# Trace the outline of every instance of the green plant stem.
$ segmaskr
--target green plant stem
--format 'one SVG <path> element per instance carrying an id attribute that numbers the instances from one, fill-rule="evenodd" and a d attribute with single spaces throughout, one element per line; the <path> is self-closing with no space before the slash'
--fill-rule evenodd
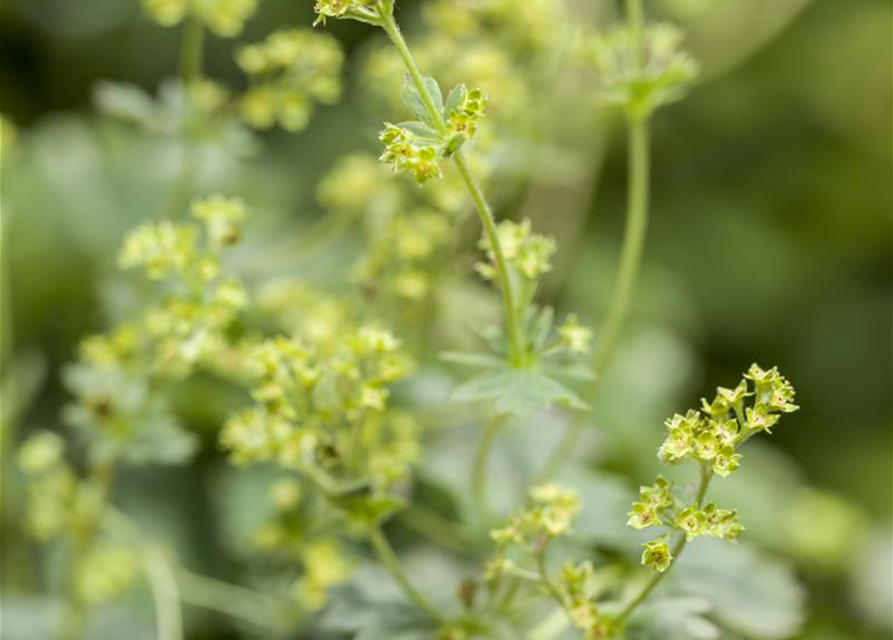
<path id="1" fill-rule="evenodd" d="M 199 17 L 192 14 L 186 21 L 183 27 L 183 37 L 181 46 L 179 68 L 180 78 L 183 83 L 187 84 L 201 77 L 204 42 L 204 28 Z"/>
<path id="2" fill-rule="evenodd" d="M 665 572 L 655 572 L 645 584 L 640 591 L 624 608 L 614 620 L 618 624 L 626 620 L 639 605 L 643 603 L 676 562 L 687 544 L 687 537 L 683 532 L 679 532 L 671 549 L 672 564 Z M 705 465 L 701 465 L 701 475 L 695 503 L 699 509 L 703 504 L 709 483 L 713 475 L 712 469 Z"/>
<path id="3" fill-rule="evenodd" d="M 399 513 L 399 519 L 408 526 L 432 541 L 450 550 L 466 554 L 469 548 L 469 540 L 463 529 L 459 525 L 430 510 L 417 507 L 410 505 Z"/>
<path id="4" fill-rule="evenodd" d="M 505 414 L 494 414 L 487 422 L 478 442 L 473 461 L 471 475 L 471 494 L 473 500 L 483 513 L 487 513 L 486 498 L 485 491 L 488 462 L 493 443 L 499 430 L 506 418 Z"/>
<path id="5" fill-rule="evenodd" d="M 506 329 L 509 345 L 511 365 L 518 367 L 528 366 L 528 356 L 521 333 L 520 315 L 522 310 L 517 307 L 508 267 L 499 239 L 494 214 L 469 166 L 463 153 L 460 149 L 453 156 L 454 163 L 471 196 L 483 227 L 485 235 L 494 255 L 498 281 L 502 292 Z M 388 11 L 381 16 L 381 26 L 395 46 L 424 105 L 430 119 L 441 134 L 445 134 L 448 130 L 445 120 L 425 83 L 424 78 L 393 16 L 392 11 Z"/>
<path id="6" fill-rule="evenodd" d="M 555 599 L 560 606 L 564 607 L 564 600 L 560 592 L 550 578 L 546 566 L 546 556 L 544 549 L 535 554 L 537 570 L 543 587 L 548 591 L 549 595 Z"/>
<path id="7" fill-rule="evenodd" d="M 594 362 L 595 371 L 600 375 L 612 360 L 620 333 L 625 321 L 638 274 L 648 222 L 649 158 L 649 133 L 647 116 L 631 113 L 628 117 L 628 144 L 629 152 L 628 209 L 619 269 L 615 283 L 614 291 Z"/>
<path id="8" fill-rule="evenodd" d="M 153 598 L 155 610 L 158 640 L 183 640 L 184 636 L 179 591 L 175 573 L 161 550 L 156 548 L 152 548 L 143 551 L 143 564 Z"/>
<path id="9" fill-rule="evenodd" d="M 176 577 L 179 584 L 183 602 L 199 607 L 211 610 L 244 620 L 260 628 L 271 628 L 276 625 L 271 624 L 274 612 L 285 604 L 277 600 L 252 590 L 194 573 L 179 567 L 176 571 Z"/>
<path id="10" fill-rule="evenodd" d="M 402 567 L 396 554 L 378 525 L 373 525 L 368 528 L 368 536 L 379 559 L 385 568 L 391 575 L 407 596 L 418 608 L 436 622 L 443 624 L 448 622 L 447 616 L 435 605 L 412 586 Z"/>
<path id="11" fill-rule="evenodd" d="M 601 377 L 612 360 L 619 336 L 625 323 L 630 302 L 637 278 L 647 230 L 650 162 L 648 116 L 630 113 L 628 119 L 628 170 L 629 174 L 627 215 L 619 269 L 599 345 L 595 355 L 593 367 Z M 539 480 L 544 481 L 556 474 L 576 448 L 584 431 L 585 421 L 581 414 L 572 418 L 561 438 L 540 472 Z"/>

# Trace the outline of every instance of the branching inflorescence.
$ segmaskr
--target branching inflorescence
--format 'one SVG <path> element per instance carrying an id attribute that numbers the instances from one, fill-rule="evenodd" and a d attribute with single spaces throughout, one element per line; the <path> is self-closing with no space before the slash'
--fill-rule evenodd
<path id="1" fill-rule="evenodd" d="M 715 399 L 669 419 L 658 457 L 668 465 L 692 463 L 700 475 L 695 488 L 661 476 L 642 488 L 627 517 L 630 528 L 663 532 L 643 545 L 641 564 L 651 571 L 646 579 L 602 580 L 594 559 L 565 562 L 556 572 L 549 559 L 569 536 L 582 503 L 573 489 L 545 480 L 529 489 L 525 507 L 489 534 L 494 548 L 478 582 L 471 580 L 459 590 L 459 611 L 419 590 L 382 531 L 384 522 L 407 507 L 407 483 L 422 455 L 419 423 L 391 395 L 414 368 L 409 346 L 378 317 L 293 279 L 268 280 L 253 290 L 236 277 L 226 260 L 230 249 L 241 242 L 247 208 L 241 199 L 216 195 L 192 201 L 190 221 L 148 221 L 127 236 L 117 259 L 122 270 L 141 271 L 157 293 L 152 303 L 103 334 L 88 337 L 65 377 L 74 399 L 64 416 L 86 442 L 85 473 L 65 461 L 65 441 L 50 432 L 35 435 L 19 450 L 18 465 L 28 483 L 29 527 L 38 539 L 69 539 L 72 544 L 63 635 L 73 640 L 83 635 L 88 608 L 122 594 L 134 581 L 141 563 L 152 584 L 161 640 L 181 640 L 178 585 L 196 590 L 192 601 L 278 630 L 279 604 L 266 596 L 190 574 L 160 554 L 110 502 L 115 470 L 126 463 L 184 463 L 199 446 L 174 413 L 166 391 L 194 374 L 209 373 L 247 392 L 248 402 L 226 417 L 218 440 L 235 465 L 269 464 L 284 475 L 269 487 L 272 509 L 252 537 L 249 547 L 286 573 L 299 572 L 284 608 L 314 613 L 328 604 L 331 590 L 349 580 L 365 544 L 424 618 L 423 631 L 442 640 L 495 636 L 508 627 L 514 633 L 526 609 L 521 594 L 553 601 L 563 619 L 590 640 L 624 637 L 641 606 L 691 541 L 706 536 L 734 542 L 744 532 L 735 510 L 706 501 L 713 476 L 727 477 L 741 466 L 741 445 L 794 410 L 794 389 L 778 371 L 753 365 L 735 388 L 718 388 Z M 494 522 L 484 491 L 489 451 L 505 422 L 558 406 L 582 412 L 590 408 L 579 388 L 604 373 L 613 356 L 628 310 L 642 254 L 648 214 L 649 151 L 648 123 L 655 110 L 682 97 L 698 67 L 680 48 L 681 35 L 669 25 L 645 25 L 640 0 L 628 0 L 626 24 L 587 39 L 575 53 L 597 75 L 598 101 L 625 113 L 629 140 L 629 190 L 627 223 L 614 292 L 599 339 L 571 313 L 556 322 L 554 310 L 537 302 L 557 248 L 555 238 L 534 231 L 531 219 L 497 221 L 468 152 L 494 119 L 493 107 L 512 103 L 502 95 L 492 106 L 485 90 L 458 81 L 445 95 L 438 81 L 423 74 L 395 19 L 395 0 L 315 0 L 316 26 L 339 18 L 381 27 L 405 69 L 401 98 L 414 120 L 386 122 L 379 135 L 381 157 L 358 154 L 341 159 L 318 187 L 318 201 L 332 215 L 310 232 L 307 247 L 361 218 L 373 229 L 369 245 L 352 266 L 352 279 L 366 294 L 421 304 L 430 301 L 457 235 L 450 229 L 470 200 L 482 228 L 475 273 L 500 289 L 503 321 L 477 327 L 485 352 L 445 352 L 441 359 L 481 370 L 454 389 L 453 401 L 482 403 L 491 414 L 471 464 L 470 493 L 484 534 Z M 339 98 L 344 55 L 333 37 L 308 29 L 285 29 L 239 49 L 235 61 L 249 78 L 246 90 L 232 93 L 201 76 L 202 30 L 227 38 L 239 34 L 256 7 L 257 0 L 144 0 L 146 11 L 165 27 L 184 23 L 181 83 L 199 118 L 297 132 L 307 127 L 317 104 L 330 104 Z M 426 8 L 426 19 L 449 33 L 498 33 L 501 46 L 511 51 L 542 53 L 557 45 L 540 23 L 562 19 L 550 2 L 437 0 Z M 540 477 L 548 479 L 574 446 L 579 432 L 573 426 Z M 506 60 L 477 50 L 468 57 L 502 73 Z M 391 182 L 388 169 L 412 179 Z M 480 583 L 487 598 L 475 597 Z"/>

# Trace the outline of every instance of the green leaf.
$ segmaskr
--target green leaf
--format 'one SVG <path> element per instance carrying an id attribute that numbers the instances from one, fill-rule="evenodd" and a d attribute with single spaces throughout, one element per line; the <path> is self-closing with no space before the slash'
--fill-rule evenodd
<path id="1" fill-rule="evenodd" d="M 411 112 L 423 122 L 431 128 L 435 128 L 437 124 L 432 118 L 419 91 L 408 75 L 401 90 L 401 95 L 404 102 Z M 430 94 L 438 111 L 443 112 L 443 99 L 441 91 L 436 81 L 433 78 L 427 77 L 423 79 L 425 87 Z"/>
<path id="2" fill-rule="evenodd" d="M 407 76 L 401 91 L 401 96 L 405 104 L 414 115 L 427 124 L 431 125 L 430 117 L 421 96 L 409 77 Z"/>
<path id="3" fill-rule="evenodd" d="M 359 483 L 335 495 L 329 496 L 332 503 L 347 512 L 352 519 L 364 525 L 377 525 L 405 506 L 404 501 L 394 495 L 375 493 L 372 486 L 368 483 Z"/>
<path id="4" fill-rule="evenodd" d="M 591 382 L 598 379 L 598 375 L 587 365 L 575 362 L 550 362 L 546 361 L 541 363 L 540 367 L 542 371 L 552 377 L 563 378 Z"/>
<path id="5" fill-rule="evenodd" d="M 491 354 L 448 351 L 440 354 L 441 359 L 448 362 L 489 369 L 496 369 L 504 366 L 504 361 L 496 356 Z"/>
<path id="6" fill-rule="evenodd" d="M 703 540 L 694 545 L 679 560 L 676 574 L 681 590 L 688 594 L 709 599 L 714 606 L 714 616 L 723 626 L 747 636 L 761 640 L 779 640 L 796 635 L 804 621 L 804 594 L 802 586 L 797 582 L 792 568 L 783 562 L 772 559 L 746 546 L 729 544 L 712 540 Z"/>
<path id="7" fill-rule="evenodd" d="M 711 610 L 709 601 L 699 598 L 690 598 L 678 597 L 653 600 L 643 605 L 632 618 L 626 637 L 630 640 L 715 640 L 721 637 L 719 629 L 703 616 Z"/>
<path id="8" fill-rule="evenodd" d="M 424 122 L 420 121 L 407 121 L 396 124 L 396 126 L 403 128 L 409 131 L 419 138 L 419 141 L 435 144 L 440 144 L 442 141 L 440 135 Z"/>
<path id="9" fill-rule="evenodd" d="M 363 566 L 356 571 L 350 583 L 337 589 L 321 618 L 321 627 L 326 630 L 342 633 L 352 633 L 354 640 L 424 640 L 434 637 L 435 630 L 430 619 L 408 601 L 390 577 L 377 567 Z"/>
<path id="10" fill-rule="evenodd" d="M 468 92 L 467 88 L 465 84 L 460 84 L 453 87 L 447 96 L 444 111 L 444 117 L 448 116 L 450 112 L 459 108 Z"/>
<path id="11" fill-rule="evenodd" d="M 552 308 L 548 306 L 538 310 L 534 310 L 529 319 L 529 333 L 535 350 L 538 351 L 544 347 L 551 333 L 554 319 L 554 313 Z"/>
<path id="12" fill-rule="evenodd" d="M 501 327 L 491 323 L 480 321 L 473 321 L 470 325 L 471 330 L 485 341 L 494 351 L 503 352 L 505 348 L 505 340 L 503 331 Z"/>
<path id="13" fill-rule="evenodd" d="M 575 393 L 553 379 L 536 371 L 522 370 L 504 370 L 496 372 L 487 372 L 474 377 L 458 387 L 454 392 L 453 399 L 462 402 L 488 400 L 494 402 L 496 411 L 519 417 L 524 417 L 536 411 L 546 409 L 555 404 L 559 404 L 577 409 L 584 410 L 590 408 Z"/>
<path id="14" fill-rule="evenodd" d="M 425 77 L 423 80 L 426 88 L 430 94 L 438 111 L 442 113 L 444 110 L 443 96 L 439 85 L 435 79 L 430 77 Z"/>

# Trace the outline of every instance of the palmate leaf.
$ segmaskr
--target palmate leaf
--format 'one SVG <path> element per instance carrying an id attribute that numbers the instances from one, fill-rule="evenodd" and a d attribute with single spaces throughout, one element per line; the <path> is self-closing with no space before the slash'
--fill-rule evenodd
<path id="1" fill-rule="evenodd" d="M 431 620 L 414 605 L 408 601 L 390 577 L 377 567 L 365 566 L 357 570 L 349 583 L 336 589 L 330 604 L 321 617 L 321 626 L 323 630 L 352 634 L 353 640 L 422 640 L 431 638 L 437 633 Z"/>
<path id="2" fill-rule="evenodd" d="M 525 417 L 536 411 L 546 409 L 556 404 L 582 410 L 589 409 L 588 405 L 575 393 L 552 378 L 534 370 L 522 370 L 504 369 L 500 371 L 488 371 L 472 378 L 458 387 L 453 394 L 453 399 L 460 402 L 481 401 L 493 401 L 497 412 L 511 415 L 518 418 Z"/>
<path id="3" fill-rule="evenodd" d="M 710 602 L 704 599 L 688 597 L 677 597 L 653 600 L 643 605 L 631 620 L 626 636 L 627 640 L 716 640 L 721 637 L 720 630 L 711 622 L 704 617 L 711 609 Z"/>
<path id="4" fill-rule="evenodd" d="M 804 592 L 794 575 L 792 568 L 785 563 L 766 556 L 747 546 L 726 544 L 712 540 L 699 540 L 681 557 L 675 571 L 679 589 L 687 594 L 709 599 L 713 606 L 713 616 L 722 626 L 751 638 L 762 640 L 780 640 L 796 635 L 804 621 Z"/>

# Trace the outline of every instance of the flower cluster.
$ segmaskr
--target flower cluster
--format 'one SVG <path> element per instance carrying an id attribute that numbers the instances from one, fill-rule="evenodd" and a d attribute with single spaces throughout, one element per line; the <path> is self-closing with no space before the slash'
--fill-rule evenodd
<path id="1" fill-rule="evenodd" d="M 252 127 L 265 130 L 278 122 L 284 129 L 294 132 L 305 128 L 313 112 L 313 103 L 332 104 L 339 98 L 341 90 L 340 77 L 343 65 L 343 53 L 335 38 L 306 29 L 292 29 L 273 32 L 265 41 L 243 47 L 238 53 L 236 59 L 239 66 L 250 78 L 249 90 L 240 98 L 240 109 L 243 119 Z"/>
<path id="2" fill-rule="evenodd" d="M 696 505 L 690 505 L 680 509 L 673 494 L 674 487 L 672 483 L 660 475 L 653 486 L 644 486 L 640 488 L 640 501 L 634 503 L 629 514 L 628 525 L 640 530 L 653 526 L 668 526 L 684 532 L 688 540 L 707 535 L 733 541 L 743 532 L 743 527 L 737 522 L 737 512 L 733 510 L 724 510 L 711 503 L 702 508 Z"/>
<path id="3" fill-rule="evenodd" d="M 232 416 L 227 422 L 221 435 L 221 441 L 237 463 L 271 461 L 302 472 L 328 490 L 333 486 L 367 481 L 379 489 L 385 489 L 406 474 L 417 453 L 414 425 L 397 413 L 388 411 L 389 385 L 405 376 L 409 364 L 393 334 L 374 325 L 361 325 L 343 331 L 334 342 L 312 340 L 309 335 L 273 338 L 257 346 L 249 358 L 256 368 L 252 394 L 257 404 Z"/>
<path id="4" fill-rule="evenodd" d="M 420 135 L 405 125 L 396 125 L 387 122 L 378 139 L 383 143 L 385 150 L 380 157 L 381 161 L 392 166 L 395 172 L 406 171 L 411 174 L 420 185 L 425 183 L 432 179 L 440 177 L 442 173 L 439 163 L 440 155 L 436 136 L 425 135 L 430 132 L 422 131 Z"/>
<path id="5" fill-rule="evenodd" d="M 77 478 L 63 459 L 64 443 L 60 437 L 50 432 L 39 432 L 28 439 L 20 448 L 17 455 L 17 465 L 27 482 L 27 490 L 26 499 L 28 506 L 26 513 L 28 529 L 32 535 L 41 540 L 50 539 L 68 530 L 72 527 L 79 500 Z"/>
<path id="6" fill-rule="evenodd" d="M 497 228 L 499 242 L 503 256 L 513 270 L 529 281 L 534 281 L 551 270 L 551 259 L 557 249 L 554 238 L 532 232 L 530 219 L 524 219 L 520 224 L 509 220 L 502 220 Z M 485 279 L 492 280 L 496 275 L 495 256 L 488 238 L 484 234 L 479 243 L 479 247 L 486 252 L 489 262 L 476 264 L 476 269 Z"/>
<path id="7" fill-rule="evenodd" d="M 541 54 L 551 46 L 556 44 L 567 22 L 560 3 L 549 0 L 436 0 L 425 5 L 424 14 L 427 22 L 440 33 L 454 38 L 461 37 L 483 40 L 497 39 L 517 56 Z"/>
<path id="8" fill-rule="evenodd" d="M 659 451 L 659 457 L 664 461 L 673 463 L 685 458 L 689 458 L 712 467 L 713 472 L 724 477 L 735 471 L 740 465 L 741 455 L 737 453 L 738 447 L 746 440 L 760 431 L 769 432 L 777 422 L 781 414 L 795 411 L 799 408 L 792 403 L 794 390 L 790 383 L 775 368 L 765 371 L 754 363 L 738 386 L 733 389 L 719 387 L 715 398 L 710 402 L 702 399 L 702 411 L 690 410 L 684 415 L 676 414 L 666 422 L 668 434 Z M 753 399 L 751 406 L 744 406 L 748 397 Z"/>
<path id="9" fill-rule="evenodd" d="M 572 353 L 581 354 L 585 354 L 589 353 L 593 337 L 593 333 L 591 329 L 580 324 L 576 315 L 570 314 L 558 328 L 558 332 L 561 341 L 561 345 L 566 348 Z"/>
<path id="10" fill-rule="evenodd" d="M 484 116 L 484 112 L 489 100 L 480 88 L 469 91 L 464 84 L 459 84 L 454 91 L 455 95 L 448 96 L 446 109 L 448 110 L 446 121 L 451 137 L 450 147 L 458 147 L 462 140 L 469 139 L 473 137 L 477 130 L 479 120 Z"/>
<path id="11" fill-rule="evenodd" d="M 628 525 L 638 530 L 661 525 L 675 531 L 679 537 L 676 548 L 697 537 L 708 536 L 734 541 L 740 536 L 744 529 L 737 519 L 737 511 L 723 509 L 712 503 L 704 504 L 707 484 L 713 475 L 727 476 L 739 467 L 741 458 L 737 450 L 747 439 L 762 431 L 769 431 L 783 413 L 791 413 L 799 408 L 793 404 L 794 388 L 775 368 L 764 370 L 754 363 L 735 388 L 719 387 L 713 401 L 702 400 L 702 411 L 692 410 L 683 415 L 677 414 L 665 422 L 669 433 L 658 454 L 663 461 L 673 463 L 686 459 L 696 462 L 701 470 L 701 485 L 693 502 L 681 503 L 674 494 L 674 485 L 660 475 L 654 485 L 640 487 L 640 500 L 634 503 L 629 513 Z M 669 545 L 669 533 L 644 545 L 642 564 L 660 572 L 665 571 L 672 564 L 674 551 Z"/>
<path id="12" fill-rule="evenodd" d="M 173 293 L 146 313 L 140 327 L 154 344 L 155 366 L 166 372 L 184 374 L 201 361 L 214 362 L 227 351 L 225 331 L 247 303 L 247 295 L 240 282 L 222 275 L 220 253 L 240 240 L 239 223 L 245 216 L 244 204 L 239 200 L 214 196 L 192 203 L 192 215 L 203 224 L 161 222 L 144 224 L 128 236 L 119 255 L 119 264 L 123 269 L 143 268 L 150 279 L 167 281 Z"/>
<path id="13" fill-rule="evenodd" d="M 254 534 L 254 550 L 268 556 L 275 565 L 280 566 L 290 579 L 294 571 L 300 572 L 300 577 L 294 581 L 293 592 L 298 603 L 306 610 L 315 611 L 326 605 L 329 590 L 347 580 L 353 572 L 354 563 L 336 536 L 336 531 L 329 532 L 326 527 L 307 527 L 307 521 L 320 522 L 319 504 L 306 496 L 299 481 L 292 478 L 284 478 L 272 484 L 269 491 L 270 501 L 274 508 L 273 512 Z"/>
<path id="14" fill-rule="evenodd" d="M 491 531 L 491 538 L 497 545 L 502 556 L 507 547 L 511 545 L 533 552 L 541 551 L 551 540 L 569 534 L 572 523 L 580 508 L 579 498 L 575 492 L 555 483 L 534 486 L 530 491 L 530 506 L 511 518 L 507 524 Z"/>
<path id="15" fill-rule="evenodd" d="M 65 446 L 61 437 L 49 432 L 38 432 L 28 438 L 18 451 L 17 465 L 25 480 L 27 509 L 25 509 L 28 530 L 37 540 L 48 540 L 70 536 L 92 539 L 97 532 L 105 513 L 104 490 L 95 483 L 81 480 L 68 465 L 63 456 Z M 138 573 L 137 557 L 134 548 L 101 538 L 89 547 L 84 554 L 75 558 L 76 568 L 73 585 L 75 595 L 80 601 L 93 604 L 109 601 L 122 593 L 134 583 Z"/>
<path id="16" fill-rule="evenodd" d="M 152 19 L 164 26 L 175 26 L 188 17 L 195 17 L 217 35 L 223 37 L 234 37 L 240 34 L 245 23 L 255 12 L 260 0 L 143 0 L 143 7 Z"/>
<path id="17" fill-rule="evenodd" d="M 377 25 L 382 11 L 390 10 L 393 4 L 393 0 L 315 0 L 314 10 L 317 15 L 314 25 L 321 24 L 325 25 L 328 18 L 345 19 L 352 19 Z"/>
<path id="18" fill-rule="evenodd" d="M 593 564 L 587 561 L 575 564 L 568 561 L 554 577 L 549 576 L 546 569 L 545 554 L 548 546 L 555 539 L 568 534 L 573 520 L 580 507 L 579 499 L 574 492 L 553 483 L 534 487 L 530 492 L 531 506 L 512 518 L 504 527 L 491 531 L 491 536 L 497 545 L 496 556 L 486 565 L 484 577 L 492 589 L 498 589 L 503 577 L 507 575 L 530 580 L 547 589 L 565 611 L 575 627 L 583 632 L 588 640 L 608 637 L 611 622 L 601 613 L 595 599 Z M 520 549 L 524 555 L 534 558 L 537 570 L 533 571 L 508 557 L 512 547 Z"/>
<path id="19" fill-rule="evenodd" d="M 610 637 L 613 629 L 609 619 L 602 614 L 595 600 L 594 577 L 593 565 L 588 560 L 576 564 L 569 562 L 564 565 L 555 579 L 555 587 L 560 597 L 560 603 L 567 613 L 574 626 L 582 632 L 587 640 L 598 640 Z"/>
<path id="20" fill-rule="evenodd" d="M 393 295 L 402 300 L 417 302 L 427 299 L 432 289 L 438 263 L 451 238 L 451 229 L 447 218 L 441 213 L 433 209 L 421 208 L 395 215 L 382 228 L 370 229 L 370 247 L 366 254 L 355 264 L 354 274 L 367 288 Z"/>
<path id="21" fill-rule="evenodd" d="M 589 41 L 584 55 L 598 73 L 603 101 L 607 104 L 622 106 L 639 115 L 646 115 L 661 106 L 681 99 L 698 72 L 698 66 L 691 56 L 680 49 L 682 35 L 675 27 L 665 24 L 647 25 L 640 37 L 636 29 L 630 26 L 622 26 L 610 32 L 596 36 Z"/>
<path id="22" fill-rule="evenodd" d="M 374 218 L 390 217 L 402 204 L 398 185 L 388 179 L 389 175 L 387 169 L 371 154 L 356 153 L 343 157 L 335 165 L 321 180 L 317 188 L 317 200 L 325 209 L 349 216 L 369 215 Z"/>

